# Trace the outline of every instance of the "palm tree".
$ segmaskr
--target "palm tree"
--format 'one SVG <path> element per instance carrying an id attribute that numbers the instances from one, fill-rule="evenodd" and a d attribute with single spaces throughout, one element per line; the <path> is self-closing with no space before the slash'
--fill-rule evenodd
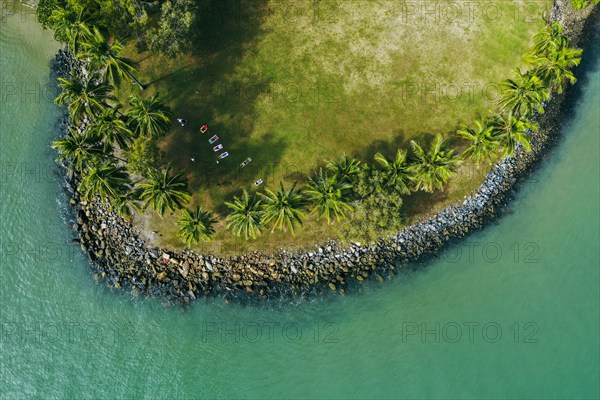
<path id="1" fill-rule="evenodd" d="M 547 24 L 546 27 L 534 35 L 534 45 L 531 52 L 535 55 L 542 56 L 568 46 L 567 38 L 563 34 L 563 28 L 561 24 L 557 22 L 553 22 L 552 24 Z"/>
<path id="2" fill-rule="evenodd" d="M 187 191 L 187 184 L 183 174 L 170 175 L 170 166 L 151 175 L 149 179 L 136 185 L 142 190 L 139 197 L 143 202 L 143 208 L 146 209 L 149 205 L 162 216 L 167 209 L 172 212 L 181 207 L 190 200 L 191 196 Z"/>
<path id="3" fill-rule="evenodd" d="M 125 114 L 130 118 L 133 130 L 138 135 L 146 135 L 151 137 L 158 138 L 165 134 L 169 128 L 170 124 L 170 118 L 171 113 L 169 108 L 160 102 L 158 93 L 146 100 L 134 94 L 130 98 L 130 103 L 131 107 Z"/>
<path id="4" fill-rule="evenodd" d="M 314 178 L 309 177 L 307 182 L 308 188 L 303 191 L 308 199 L 314 206 L 312 212 L 316 212 L 318 216 L 317 219 L 325 218 L 330 225 L 332 216 L 339 222 L 340 218 L 346 218 L 345 212 L 353 209 L 346 201 L 346 190 L 352 186 L 349 183 L 339 180 L 336 175 L 329 177 L 321 168 Z"/>
<path id="5" fill-rule="evenodd" d="M 95 119 L 88 127 L 89 131 L 109 144 L 117 143 L 121 149 L 127 149 L 132 139 L 133 133 L 129 128 L 123 119 L 119 116 L 121 105 L 117 104 L 116 106 L 106 109 L 99 115 Z"/>
<path id="6" fill-rule="evenodd" d="M 261 223 L 265 225 L 271 223 L 272 225 L 272 233 L 277 228 L 284 230 L 289 228 L 293 236 L 295 235 L 295 225 L 298 224 L 302 225 L 302 220 L 304 217 L 305 201 L 302 195 L 295 190 L 296 184 L 293 185 L 289 190 L 285 190 L 282 183 L 280 181 L 280 190 L 273 192 L 267 189 L 266 194 L 258 193 L 264 199 L 263 210 L 263 217 Z"/>
<path id="7" fill-rule="evenodd" d="M 549 99 L 550 94 L 542 79 L 534 73 L 529 72 L 523 75 L 517 68 L 515 79 L 507 79 L 500 84 L 502 97 L 499 103 L 502 112 L 510 112 L 515 115 L 526 118 L 532 117 L 535 111 L 542 113 L 544 112 L 542 104 Z"/>
<path id="8" fill-rule="evenodd" d="M 232 230 L 234 234 L 239 237 L 243 235 L 246 240 L 250 238 L 254 239 L 261 234 L 262 225 L 261 222 L 263 212 L 261 206 L 261 200 L 253 196 L 249 196 L 248 192 L 245 189 L 241 197 L 234 196 L 234 203 L 224 202 L 232 211 L 227 217 L 226 219 L 229 223 L 227 228 Z"/>
<path id="9" fill-rule="evenodd" d="M 491 164 L 494 157 L 500 146 L 499 143 L 499 138 L 495 135 L 497 131 L 493 126 L 486 121 L 475 121 L 475 127 L 473 128 L 463 125 L 457 132 L 458 135 L 469 142 L 469 146 L 462 152 L 462 157 L 476 162 L 477 164 L 477 168 L 479 168 L 480 163 L 487 160 Z"/>
<path id="10" fill-rule="evenodd" d="M 413 140 L 410 142 L 416 159 L 415 163 L 408 168 L 412 172 L 416 183 L 416 189 L 431 192 L 437 189 L 441 190 L 448 181 L 459 164 L 459 160 L 454 155 L 454 151 L 446 149 L 446 142 L 441 134 L 437 134 L 428 151 L 425 151 L 421 145 Z"/>
<path id="11" fill-rule="evenodd" d="M 75 54 L 79 52 L 81 45 L 91 39 L 92 36 L 91 31 L 88 25 L 89 19 L 85 19 L 83 16 L 84 9 L 83 7 L 79 13 L 59 7 L 52 11 L 49 21 L 50 25 L 54 31 L 54 36 L 56 40 L 67 44 L 68 50 Z"/>
<path id="12" fill-rule="evenodd" d="M 205 241 L 210 241 L 215 231 L 212 225 L 217 222 L 211 212 L 202 210 L 199 206 L 193 211 L 184 209 L 182 214 L 178 220 L 179 231 L 178 236 L 182 237 L 188 246 L 199 242 L 201 239 Z"/>
<path id="13" fill-rule="evenodd" d="M 62 78 L 58 78 L 58 84 L 63 90 L 55 100 L 55 104 L 62 105 L 67 104 L 73 119 L 77 121 L 86 115 L 90 117 L 96 116 L 102 114 L 108 106 L 107 102 L 115 99 L 111 94 L 113 88 L 109 84 L 102 82 L 98 82 L 99 78 L 97 74 L 92 74 L 87 79 L 72 75 L 71 79 Z"/>
<path id="14" fill-rule="evenodd" d="M 97 194 L 104 201 L 116 199 L 129 191 L 130 187 L 130 182 L 129 177 L 125 170 L 122 166 L 117 166 L 106 160 L 98 160 L 95 162 L 88 163 L 84 171 L 80 185 L 79 190 L 82 194 L 83 198 L 89 201 Z"/>
<path id="15" fill-rule="evenodd" d="M 537 124 L 528 121 L 524 119 L 515 117 L 511 112 L 507 114 L 498 114 L 494 116 L 490 122 L 490 124 L 495 131 L 495 135 L 498 137 L 500 145 L 504 148 L 502 156 L 504 157 L 513 155 L 518 144 L 522 145 L 527 152 L 531 151 L 530 137 L 527 133 L 528 130 L 537 131 L 538 127 Z"/>
<path id="16" fill-rule="evenodd" d="M 69 132 L 64 139 L 55 140 L 51 147 L 59 152 L 59 159 L 71 159 L 71 164 L 69 169 L 75 169 L 81 171 L 85 165 L 98 155 L 106 155 L 110 154 L 110 149 L 106 148 L 95 136 L 85 132 L 82 135 L 73 129 L 69 129 Z"/>
<path id="17" fill-rule="evenodd" d="M 330 161 L 326 164 L 326 168 L 335 175 L 340 182 L 345 181 L 352 181 L 361 173 L 360 166 L 361 162 L 355 158 L 346 155 L 342 155 L 339 159 L 334 161 Z"/>
<path id="18" fill-rule="evenodd" d="M 132 215 L 132 208 L 139 212 L 143 212 L 140 208 L 136 203 L 137 198 L 137 194 L 134 190 L 130 190 L 125 192 L 120 193 L 117 197 L 113 199 L 112 208 L 114 210 L 116 210 L 119 215 L 124 218 L 130 219 Z"/>
<path id="19" fill-rule="evenodd" d="M 90 67 L 103 71 L 103 78 L 114 85 L 119 86 L 122 78 L 125 77 L 134 82 L 143 90 L 146 88 L 137 80 L 133 74 L 136 70 L 133 61 L 127 58 L 120 56 L 124 49 L 122 45 L 117 41 L 110 44 L 98 29 L 94 28 L 93 36 L 82 46 L 84 50 L 78 57 L 89 59 Z"/>
<path id="20" fill-rule="evenodd" d="M 540 56 L 536 55 L 532 55 L 528 59 L 535 69 L 535 74 L 539 76 L 550 89 L 562 93 L 564 87 L 566 82 L 573 84 L 577 81 L 571 69 L 580 64 L 582 52 L 581 49 L 570 48 L 565 46 L 557 50 L 552 49 L 545 55 Z"/>
<path id="21" fill-rule="evenodd" d="M 410 190 L 409 186 L 412 180 L 406 161 L 406 157 L 407 153 L 406 150 L 398 149 L 394 160 L 390 161 L 380 153 L 377 153 L 373 158 L 379 163 L 383 170 L 386 182 L 385 187 L 394 189 L 402 194 L 410 194 Z"/>

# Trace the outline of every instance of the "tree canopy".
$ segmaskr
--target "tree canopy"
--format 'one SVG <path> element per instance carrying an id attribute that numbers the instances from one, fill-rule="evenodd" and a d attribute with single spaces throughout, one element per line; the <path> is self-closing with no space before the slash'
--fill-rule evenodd
<path id="1" fill-rule="evenodd" d="M 191 34 L 192 27 L 195 21 L 195 0 L 168 0 L 162 5 L 157 27 L 151 30 L 149 36 L 150 48 L 157 53 L 161 53 L 169 57 L 173 57 L 180 53 L 187 52 L 192 46 Z"/>
<path id="2" fill-rule="evenodd" d="M 153 50 L 170 55 L 189 48 L 190 30 L 195 19 L 195 2 L 191 0 L 156 0 L 152 1 L 142 0 L 40 0 L 36 12 L 37 18 L 44 28 L 50 28 L 55 30 L 57 40 L 67 43 L 68 37 L 62 27 L 81 28 L 74 24 L 75 21 L 82 21 L 91 33 L 94 26 L 104 34 L 110 34 L 111 38 L 123 41 L 134 40 L 140 47 L 145 48 L 149 42 Z"/>

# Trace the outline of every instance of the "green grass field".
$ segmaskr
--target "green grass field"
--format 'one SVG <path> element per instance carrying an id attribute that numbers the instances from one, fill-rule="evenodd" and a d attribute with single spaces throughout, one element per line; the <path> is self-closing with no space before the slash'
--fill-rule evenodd
<path id="1" fill-rule="evenodd" d="M 271 189 L 281 180 L 290 183 L 299 181 L 325 161 L 347 153 L 369 162 L 377 151 L 392 155 L 398 146 L 407 147 L 411 138 L 427 139 L 437 132 L 450 133 L 462 122 L 469 123 L 492 107 L 497 92 L 494 86 L 524 64 L 521 58 L 530 45 L 532 35 L 542 26 L 541 11 L 552 2 L 410 2 L 370 0 L 266 1 L 200 2 L 198 27 L 199 39 L 194 45 L 195 54 L 174 60 L 143 54 L 131 55 L 140 62 L 140 80 L 151 84 L 146 93 L 158 92 L 173 109 L 175 118 L 188 119 L 188 126 L 174 125 L 172 132 L 159 143 L 166 160 L 188 176 L 195 203 L 216 212 L 220 221 L 213 243 L 199 245 L 197 250 L 225 254 L 257 250 L 265 251 L 306 246 L 327 237 L 339 237 L 339 226 L 327 226 L 309 219 L 294 239 L 288 234 L 267 232 L 255 241 L 236 240 L 225 228 L 226 202 L 245 188 L 254 191 L 252 183 L 261 177 Z M 421 218 L 451 202 L 461 199 L 479 185 L 486 170 L 463 167 L 446 192 L 433 195 L 416 194 L 404 200 L 408 221 Z M 161 218 L 149 210 L 137 223 L 161 244 L 179 248 L 184 245 L 176 236 L 176 215 Z M 216 133 L 230 156 L 218 164 L 208 138 Z M 242 170 L 239 165 L 247 156 L 254 160 Z M 209 124 L 209 131 L 201 136 L 199 126 Z M 123 98 L 128 94 L 123 89 L 119 95 Z"/>

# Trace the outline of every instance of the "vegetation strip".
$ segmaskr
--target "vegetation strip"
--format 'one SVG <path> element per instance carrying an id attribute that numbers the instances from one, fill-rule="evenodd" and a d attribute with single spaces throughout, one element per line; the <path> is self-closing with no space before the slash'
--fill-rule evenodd
<path id="1" fill-rule="evenodd" d="M 579 51 L 569 48 L 558 23 L 553 23 L 537 36 L 532 57 L 534 69 L 503 83 L 505 90 L 500 112 L 473 129 L 466 126 L 457 133 L 472 143 L 462 156 L 482 161 L 499 148 L 492 138 L 500 125 L 515 127 L 510 133 L 515 134 L 502 146 L 505 158 L 494 167 L 479 190 L 461 205 L 448 207 L 430 220 L 403 229 L 400 233 L 367 246 L 355 243 L 346 248 L 336 242 L 331 242 L 311 252 L 280 253 L 276 255 L 253 254 L 225 259 L 198 255 L 189 251 L 175 254 L 159 249 L 146 249 L 142 240 L 137 238 L 130 224 L 119 216 L 105 200 L 112 197 L 113 209 L 128 208 L 126 201 L 117 202 L 106 177 L 117 181 L 128 179 L 125 173 L 109 163 L 94 163 L 84 175 L 76 157 L 65 157 L 70 164 L 75 195 L 72 203 L 81 205 L 78 220 L 82 245 L 90 254 L 100 272 L 98 277 L 107 279 L 117 287 L 128 283 L 135 291 L 161 295 L 173 301 L 188 301 L 199 295 L 238 289 L 273 297 L 286 293 L 303 293 L 323 287 L 325 282 L 331 289 L 345 292 L 351 278 L 361 281 L 375 274 L 379 279 L 410 262 L 439 249 L 451 238 L 458 237 L 480 226 L 484 220 L 494 215 L 495 209 L 510 190 L 518 177 L 522 175 L 540 154 L 560 114 L 558 108 L 564 98 L 558 94 L 548 101 L 547 88 L 553 89 L 560 94 L 565 81 L 574 81 L 570 68 L 578 63 Z M 393 186 L 392 194 L 408 190 L 414 179 L 403 179 L 401 172 L 433 166 L 423 173 L 431 179 L 417 181 L 415 188 L 429 190 L 444 184 L 452 167 L 444 166 L 440 175 L 435 162 L 452 162 L 452 152 L 444 150 L 444 138 L 438 135 L 428 150 L 415 142 L 411 143 L 415 156 L 424 161 L 404 168 L 405 152 L 400 149 L 394 161 L 390 161 L 379 155 L 375 157 L 382 167 L 378 182 L 382 186 Z M 303 200 L 295 190 L 282 188 L 279 192 L 267 191 L 261 200 L 250 199 L 245 193 L 231 203 L 229 207 L 242 209 L 253 218 L 235 225 L 239 234 L 252 235 L 253 223 L 272 222 L 274 228 L 286 225 L 293 231 L 295 221 L 300 221 L 299 207 L 288 207 Z M 330 178 L 322 170 L 309 181 L 307 195 L 315 201 L 315 209 L 326 220 L 340 215 L 345 207 L 322 194 L 340 191 L 339 186 L 332 191 Z M 186 198 L 177 194 L 171 202 L 150 194 L 154 186 L 183 185 L 177 177 L 164 168 L 155 179 L 139 186 L 147 192 L 145 200 L 160 212 L 178 203 L 184 203 Z M 210 215 L 198 209 L 183 215 L 180 223 L 203 228 L 190 231 L 187 239 L 191 241 L 210 236 Z M 63 88 L 67 85 L 64 76 L 74 74 L 83 82 L 90 80 L 84 65 L 61 51 L 56 64 Z M 84 113 L 77 115 L 79 123 L 70 128 L 72 139 L 96 123 Z M 93 111 L 94 101 L 86 101 L 87 113 L 95 115 L 105 113 L 100 110 Z M 263 214 L 259 218 L 250 211 L 264 201 Z M 79 107 L 72 97 L 69 102 L 71 117 Z M 551 16 L 554 22 L 562 16 L 561 8 L 555 8 Z M 138 100 L 141 109 L 152 104 L 153 100 Z M 538 133 L 533 129 L 532 118 L 543 126 Z M 337 173 L 337 185 L 343 185 L 342 168 Z M 351 166 L 353 160 L 343 159 L 337 165 Z M 103 151 L 92 146 L 81 147 L 86 151 Z M 545 107 L 549 114 L 541 117 L 542 105 L 547 101 Z M 144 118 L 134 119 L 140 127 Z M 373 176 L 375 170 L 369 169 L 366 175 Z M 579 35 L 575 31 L 571 39 L 577 39 Z M 104 91 L 99 84 L 93 90 Z M 281 207 L 282 202 L 288 206 L 287 210 Z M 132 99 L 133 110 L 136 99 Z"/>

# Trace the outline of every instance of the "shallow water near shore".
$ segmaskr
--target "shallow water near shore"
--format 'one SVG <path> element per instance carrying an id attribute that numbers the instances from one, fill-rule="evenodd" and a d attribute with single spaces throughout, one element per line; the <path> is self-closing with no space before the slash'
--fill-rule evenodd
<path id="1" fill-rule="evenodd" d="M 167 308 L 156 300 L 137 299 L 94 283 L 87 261 L 78 246 L 69 244 L 74 235 L 65 225 L 66 205 L 50 144 L 59 110 L 52 105 L 52 93 L 47 89 L 50 58 L 58 47 L 49 33 L 40 31 L 30 14 L 24 21 L 20 15 L 4 19 L 0 25 L 1 122 L 0 128 L 0 398 L 41 397 L 115 398 L 135 397 L 286 398 L 290 397 L 489 398 L 599 398 L 599 317 L 600 313 L 599 234 L 600 61 L 596 50 L 594 66 L 581 82 L 584 93 L 573 117 L 563 129 L 561 142 L 519 191 L 503 219 L 444 252 L 424 269 L 381 284 L 369 283 L 360 293 L 294 304 L 247 306 L 223 303 L 220 299 L 201 300 L 189 309 Z"/>

